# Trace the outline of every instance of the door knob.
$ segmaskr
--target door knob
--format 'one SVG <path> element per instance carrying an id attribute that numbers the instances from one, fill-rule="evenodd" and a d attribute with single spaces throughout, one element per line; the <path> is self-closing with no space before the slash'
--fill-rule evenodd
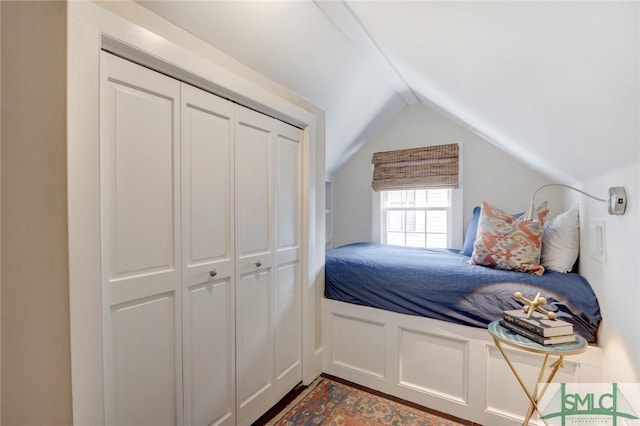
<path id="1" fill-rule="evenodd" d="M 261 261 L 259 260 L 258 259 L 255 263 L 256 268 L 257 267 L 261 267 L 262 265 Z"/>
<path id="2" fill-rule="evenodd" d="M 217 271 L 215 269 L 211 269 L 209 272 L 209 274 L 211 277 L 215 277 L 217 275 Z"/>

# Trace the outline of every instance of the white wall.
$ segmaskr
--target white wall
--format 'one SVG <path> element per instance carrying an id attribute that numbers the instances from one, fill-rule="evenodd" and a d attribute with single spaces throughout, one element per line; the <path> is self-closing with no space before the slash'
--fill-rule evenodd
<path id="1" fill-rule="evenodd" d="M 547 178 L 460 125 L 436 111 L 423 105 L 412 105 L 405 108 L 378 134 L 370 139 L 366 144 L 336 171 L 332 179 L 333 185 L 334 247 L 352 242 L 371 241 L 372 227 L 372 198 L 375 194 L 371 188 L 371 178 L 372 172 L 371 159 L 373 152 L 458 142 L 462 144 L 463 232 L 471 218 L 473 207 L 485 200 L 509 212 L 524 211 L 528 208 L 531 194 L 539 186 L 549 182 Z M 552 216 L 562 211 L 564 198 L 562 191 L 550 189 L 536 198 L 537 203 L 548 199 Z"/>
<path id="2" fill-rule="evenodd" d="M 2 351 L 1 355 L 2 425 L 69 425 L 72 421 L 70 366 L 69 292 L 67 244 L 66 137 L 66 2 L 52 1 L 31 2 L 1 2 L 2 16 L 2 125 L 2 189 L 2 234 L 0 239 L 2 260 Z"/>
<path id="3" fill-rule="evenodd" d="M 627 212 L 622 216 L 612 216 L 607 213 L 607 207 L 604 203 L 594 202 L 578 195 L 566 193 L 568 203 L 580 203 L 581 227 L 581 246 L 580 273 L 590 281 L 599 300 L 603 319 L 598 338 L 598 344 L 604 348 L 604 358 L 603 362 L 605 382 L 640 382 L 640 321 L 637 316 L 640 305 L 640 162 L 638 164 L 606 175 L 596 176 L 587 181 L 578 183 L 581 188 L 598 197 L 607 198 L 608 188 L 612 186 L 624 186 L 628 197 Z M 606 229 L 606 265 L 595 260 L 589 254 L 589 236 L 588 227 L 591 220 L 604 220 Z"/>

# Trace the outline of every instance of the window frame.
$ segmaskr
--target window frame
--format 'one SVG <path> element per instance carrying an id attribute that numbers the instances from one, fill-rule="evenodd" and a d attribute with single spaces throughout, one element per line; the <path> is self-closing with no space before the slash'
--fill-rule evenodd
<path id="1" fill-rule="evenodd" d="M 449 189 L 450 193 L 450 203 L 448 208 L 440 207 L 441 208 L 427 208 L 429 209 L 448 209 L 447 238 L 447 248 L 456 249 L 461 250 L 463 245 L 463 194 L 462 187 L 455 189 Z M 386 235 L 385 210 L 383 201 L 384 191 L 376 192 L 372 191 L 372 241 L 376 243 L 386 244 Z M 426 208 L 410 209 L 399 209 L 402 210 L 421 210 Z"/>

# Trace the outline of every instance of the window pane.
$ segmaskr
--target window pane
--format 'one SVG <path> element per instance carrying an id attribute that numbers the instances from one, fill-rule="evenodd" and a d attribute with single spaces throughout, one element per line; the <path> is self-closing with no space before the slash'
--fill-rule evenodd
<path id="1" fill-rule="evenodd" d="M 449 207 L 449 196 L 450 190 L 446 189 L 432 189 L 428 191 L 427 207 Z"/>
<path id="2" fill-rule="evenodd" d="M 414 211 L 407 211 L 406 214 L 406 229 L 404 229 L 408 232 L 415 232 L 416 230 L 416 212 Z"/>
<path id="3" fill-rule="evenodd" d="M 386 191 L 383 201 L 385 206 L 394 208 L 405 207 L 413 207 L 417 206 L 421 207 L 425 207 L 427 203 L 427 190 L 399 190 L 397 191 Z"/>
<path id="4" fill-rule="evenodd" d="M 407 233 L 406 236 L 406 246 L 409 247 L 417 247 L 424 248 L 425 246 L 425 234 L 423 233 Z"/>
<path id="5" fill-rule="evenodd" d="M 446 235 L 442 234 L 427 234 L 426 241 L 427 239 L 427 247 L 434 248 L 446 248 Z"/>
<path id="6" fill-rule="evenodd" d="M 391 245 L 395 245 L 404 246 L 405 244 L 405 234 L 403 233 L 389 232 L 388 231 L 386 240 L 387 244 Z"/>
<path id="7" fill-rule="evenodd" d="M 388 191 L 384 194 L 386 195 L 385 199 L 386 203 L 386 206 L 393 207 L 400 207 L 403 205 L 402 201 L 403 191 Z"/>
<path id="8" fill-rule="evenodd" d="M 405 200 L 404 205 L 406 207 L 410 207 L 415 206 L 416 198 L 416 196 L 415 191 L 411 190 L 407 190 L 409 191 L 403 191 Z"/>
<path id="9" fill-rule="evenodd" d="M 415 231 L 424 233 L 426 230 L 426 212 L 423 210 L 419 211 L 414 211 L 415 217 Z"/>
<path id="10" fill-rule="evenodd" d="M 416 199 L 415 206 L 418 207 L 426 207 L 427 205 L 427 190 L 416 190 L 415 193 L 415 201 Z"/>
<path id="11" fill-rule="evenodd" d="M 404 217 L 405 211 L 387 211 L 387 231 L 396 232 L 404 232 L 405 228 L 404 227 Z"/>
<path id="12" fill-rule="evenodd" d="M 425 189 L 423 190 L 408 190 L 384 191 L 382 195 L 385 239 L 386 244 L 416 247 L 428 247 L 447 248 L 448 217 L 450 208 L 450 200 L 451 189 Z"/>
<path id="13" fill-rule="evenodd" d="M 427 211 L 427 232 L 432 233 L 441 233 L 446 234 L 447 230 L 447 212 L 444 210 L 436 210 L 434 211 Z"/>

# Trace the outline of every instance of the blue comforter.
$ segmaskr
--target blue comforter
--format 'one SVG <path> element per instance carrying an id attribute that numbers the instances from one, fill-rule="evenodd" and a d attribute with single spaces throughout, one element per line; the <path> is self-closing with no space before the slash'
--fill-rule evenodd
<path id="1" fill-rule="evenodd" d="M 547 271 L 541 276 L 517 272 L 499 270 L 470 264 L 468 256 L 460 254 L 458 250 L 409 248 L 366 243 L 356 243 L 330 250 L 326 253 L 325 286 L 325 298 L 407 314 L 429 317 L 476 327 L 486 327 L 491 321 L 501 318 L 504 310 L 521 308 L 521 304 L 513 298 L 514 292 L 519 291 L 530 300 L 539 292 L 548 299 L 547 308 L 556 311 L 558 317 L 574 324 L 574 330 L 590 342 L 596 342 L 598 326 L 601 320 L 600 310 L 596 296 L 586 279 L 578 274 Z"/>

